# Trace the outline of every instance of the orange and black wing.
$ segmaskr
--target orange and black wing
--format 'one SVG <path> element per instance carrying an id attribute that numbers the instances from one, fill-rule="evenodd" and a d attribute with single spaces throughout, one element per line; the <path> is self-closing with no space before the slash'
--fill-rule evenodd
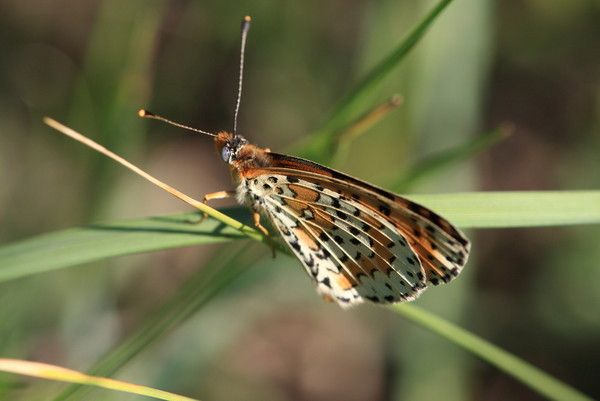
<path id="1" fill-rule="evenodd" d="M 329 202 L 339 203 L 359 210 L 359 219 L 369 222 L 373 233 L 384 232 L 385 226 L 382 222 L 388 222 L 408 244 L 417 257 L 428 282 L 437 285 L 443 282 L 448 282 L 457 276 L 467 261 L 471 244 L 461 232 L 444 218 L 427 208 L 400 196 L 340 172 L 303 159 L 270 152 L 271 166 L 257 169 L 255 175 L 275 175 L 287 177 L 288 187 L 295 184 L 297 179 L 310 184 L 311 188 L 303 188 L 297 188 L 298 197 L 286 201 L 299 210 L 298 198 L 311 200 L 315 204 L 323 204 Z M 321 200 L 313 200 L 315 187 Z M 334 205 L 328 205 L 327 210 L 335 210 Z"/>

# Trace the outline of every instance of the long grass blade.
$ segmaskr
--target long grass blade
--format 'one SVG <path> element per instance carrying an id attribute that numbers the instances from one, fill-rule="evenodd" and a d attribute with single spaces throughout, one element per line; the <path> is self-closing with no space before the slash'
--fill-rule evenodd
<path id="1" fill-rule="evenodd" d="M 0 247 L 0 282 L 71 266 L 94 261 L 105 258 L 172 248 L 204 244 L 218 243 L 246 237 L 240 232 L 213 219 L 209 219 L 198 225 L 188 223 L 188 220 L 199 218 L 197 214 L 184 214 L 186 215 L 166 216 L 95 224 L 42 235 Z M 222 210 L 232 218 L 240 220 L 247 218 L 248 212 L 240 208 Z"/>
<path id="2" fill-rule="evenodd" d="M 371 70 L 339 104 L 327 122 L 315 133 L 305 141 L 299 147 L 304 149 L 301 155 L 317 162 L 322 162 L 328 158 L 327 149 L 329 149 L 335 133 L 366 109 L 365 103 L 380 82 L 386 78 L 399 64 L 425 34 L 446 7 L 450 4 L 453 0 L 440 0 L 405 38 L 401 41 L 399 45 Z"/>
<path id="3" fill-rule="evenodd" d="M 399 304 L 389 308 L 394 312 L 446 339 L 494 366 L 531 388 L 540 394 L 553 400 L 562 401 L 592 401 L 589 397 L 523 360 L 474 334 L 414 305 L 406 304 Z"/>
<path id="4" fill-rule="evenodd" d="M 0 247 L 0 282 L 111 257 L 171 248 L 230 241 L 247 237 L 235 229 L 218 221 L 209 219 L 198 225 L 188 224 L 189 220 L 198 217 L 193 214 L 184 215 L 152 217 L 144 219 L 95 224 L 42 235 Z M 495 192 L 424 195 L 409 195 L 408 197 L 435 210 L 463 228 L 495 228 L 556 226 L 600 223 L 600 191 L 559 191 L 553 192 Z M 220 211 L 240 225 L 247 223 L 248 213 L 245 208 L 231 208 Z"/>
<path id="5" fill-rule="evenodd" d="M 6 359 L 0 358 L 0 371 L 21 375 L 62 382 L 69 383 L 76 383 L 82 385 L 91 386 L 150 397 L 157 399 L 168 401 L 197 401 L 197 400 L 158 389 L 117 380 L 104 377 L 99 377 L 86 374 L 73 370 L 49 364 L 15 359 Z"/>
<path id="6" fill-rule="evenodd" d="M 559 226 L 587 224 L 600 224 L 600 191 L 595 191 L 572 191 L 476 192 L 432 195 L 409 195 L 408 197 L 443 214 L 447 219 L 464 228 L 505 228 Z"/>

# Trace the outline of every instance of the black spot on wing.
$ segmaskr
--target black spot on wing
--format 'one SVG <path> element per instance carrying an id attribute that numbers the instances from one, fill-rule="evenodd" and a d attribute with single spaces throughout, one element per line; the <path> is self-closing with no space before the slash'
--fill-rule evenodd
<path id="1" fill-rule="evenodd" d="M 379 207 L 379 211 L 385 215 L 386 216 L 390 216 L 391 212 L 391 210 L 389 206 L 384 204 L 380 204 Z"/>

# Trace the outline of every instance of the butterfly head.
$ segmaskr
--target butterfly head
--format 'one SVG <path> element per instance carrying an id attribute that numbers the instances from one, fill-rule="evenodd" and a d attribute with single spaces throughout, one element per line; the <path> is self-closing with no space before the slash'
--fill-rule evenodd
<path id="1" fill-rule="evenodd" d="M 223 161 L 231 165 L 236 164 L 236 163 L 244 152 L 241 150 L 247 145 L 248 141 L 240 135 L 239 135 L 223 131 L 217 134 L 215 138 L 215 142 L 217 150 Z"/>
<path id="2" fill-rule="evenodd" d="M 188 126 L 171 120 L 143 109 L 138 112 L 140 117 L 154 119 L 191 131 L 214 137 L 216 148 L 218 153 L 224 162 L 228 163 L 232 169 L 242 173 L 256 167 L 263 167 L 269 164 L 270 160 L 268 154 L 270 151 L 251 144 L 242 136 L 237 133 L 237 120 L 241 100 L 245 45 L 251 19 L 248 15 L 242 20 L 241 31 L 240 70 L 237 95 L 233 125 L 233 133 L 222 131 L 216 134 Z"/>
<path id="3" fill-rule="evenodd" d="M 228 163 L 232 170 L 243 176 L 256 168 L 266 167 L 271 164 L 270 150 L 255 145 L 250 143 L 241 135 L 223 131 L 218 133 L 215 138 L 215 143 L 217 152 L 224 162 Z"/>

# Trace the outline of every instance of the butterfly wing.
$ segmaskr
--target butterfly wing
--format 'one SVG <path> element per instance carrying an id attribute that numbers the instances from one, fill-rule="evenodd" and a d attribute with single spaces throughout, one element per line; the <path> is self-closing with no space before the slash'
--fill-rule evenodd
<path id="1" fill-rule="evenodd" d="M 305 248 L 301 252 L 294 248 L 295 238 L 301 245 L 307 237 L 315 242 L 317 253 L 324 249 L 336 256 L 332 258 L 336 270 L 351 282 L 352 288 L 362 290 L 355 299 L 367 299 L 377 302 L 395 302 L 415 298 L 424 286 L 423 281 L 436 285 L 450 281 L 459 274 L 468 257 L 470 245 L 465 236 L 446 220 L 431 210 L 411 201 L 365 182 L 309 161 L 285 155 L 270 153 L 270 166 L 257 169 L 252 174 L 259 181 L 265 198 L 265 210 L 286 241 L 299 258 L 309 253 Z M 337 288 L 327 290 L 319 287 L 322 293 L 334 296 L 344 292 Z M 299 232 L 286 237 L 282 228 L 291 225 Z M 347 263 L 353 254 L 360 253 L 358 263 Z M 378 268 L 377 277 L 368 274 L 372 270 L 372 264 Z M 282 211 L 286 216 L 283 221 L 278 217 Z M 400 282 L 410 286 L 406 292 Z M 386 280 L 379 278 L 380 272 L 386 276 Z M 323 269 L 313 267 L 313 272 Z M 383 291 L 382 284 L 390 293 Z"/>
<path id="2" fill-rule="evenodd" d="M 386 219 L 355 200 L 346 198 L 312 181 L 277 174 L 260 175 L 247 182 L 248 189 L 262 201 L 262 207 L 287 244 L 301 262 L 314 281 L 320 293 L 343 306 L 349 306 L 367 300 L 378 303 L 390 303 L 414 299 L 425 286 L 425 275 L 416 255 L 402 234 Z"/>
<path id="3" fill-rule="evenodd" d="M 470 244 L 466 237 L 455 227 L 445 219 L 429 209 L 407 199 L 375 186 L 340 172 L 303 159 L 277 154 L 272 154 L 272 166 L 270 170 L 280 171 L 286 174 L 304 179 L 321 181 L 323 186 L 343 195 L 357 200 L 371 209 L 377 211 L 391 221 L 403 234 L 418 255 L 426 274 L 428 282 L 437 285 L 442 282 L 449 282 L 460 273 L 467 260 L 470 249 Z"/>

